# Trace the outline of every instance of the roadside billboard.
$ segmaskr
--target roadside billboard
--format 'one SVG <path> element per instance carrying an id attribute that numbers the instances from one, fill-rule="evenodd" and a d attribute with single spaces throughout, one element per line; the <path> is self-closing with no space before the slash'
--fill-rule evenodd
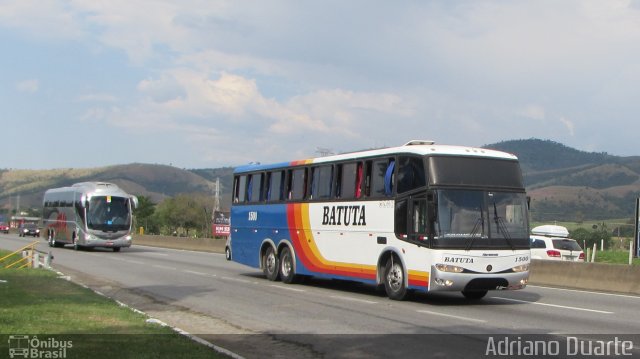
<path id="1" fill-rule="evenodd" d="M 213 216 L 212 227 L 212 232 L 214 236 L 220 236 L 225 237 L 230 235 L 230 212 L 226 211 L 215 211 Z"/>

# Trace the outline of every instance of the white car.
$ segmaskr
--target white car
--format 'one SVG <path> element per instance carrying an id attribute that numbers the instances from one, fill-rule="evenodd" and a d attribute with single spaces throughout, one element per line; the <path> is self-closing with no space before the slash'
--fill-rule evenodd
<path id="1" fill-rule="evenodd" d="M 568 238 L 569 234 L 568 230 L 564 227 L 555 225 L 544 225 L 532 229 L 531 242 L 531 259 L 575 261 L 585 261 L 585 255 L 581 247 L 575 240 Z"/>

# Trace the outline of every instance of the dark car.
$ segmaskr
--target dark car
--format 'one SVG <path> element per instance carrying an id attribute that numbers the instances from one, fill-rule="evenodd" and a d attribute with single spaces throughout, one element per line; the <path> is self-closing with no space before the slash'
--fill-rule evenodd
<path id="1" fill-rule="evenodd" d="M 25 224 L 20 227 L 18 231 L 20 237 L 31 236 L 36 237 L 40 237 L 40 231 L 36 224 Z"/>
<path id="2" fill-rule="evenodd" d="M 0 232 L 7 234 L 9 233 L 9 226 L 4 222 L 0 222 Z"/>

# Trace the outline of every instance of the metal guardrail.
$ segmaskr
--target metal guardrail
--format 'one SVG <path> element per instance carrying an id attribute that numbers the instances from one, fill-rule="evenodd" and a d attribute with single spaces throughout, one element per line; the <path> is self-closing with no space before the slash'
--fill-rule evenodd
<path id="1" fill-rule="evenodd" d="M 0 268 L 8 269 L 11 268 L 17 268 L 17 269 L 30 267 L 37 268 L 41 266 L 40 259 L 40 254 L 43 254 L 44 261 L 43 266 L 48 268 L 52 258 L 51 253 L 47 254 L 37 251 L 35 248 L 39 241 L 35 241 L 1 258 L 0 259 Z M 13 257 L 17 255 L 21 255 L 19 259 L 13 259 Z"/>

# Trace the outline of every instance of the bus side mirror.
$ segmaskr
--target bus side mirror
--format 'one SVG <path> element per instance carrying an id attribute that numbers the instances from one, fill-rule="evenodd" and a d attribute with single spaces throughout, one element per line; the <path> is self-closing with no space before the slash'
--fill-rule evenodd
<path id="1" fill-rule="evenodd" d="M 135 196 L 130 196 L 131 200 L 132 208 L 134 209 L 138 207 L 138 198 Z"/>

